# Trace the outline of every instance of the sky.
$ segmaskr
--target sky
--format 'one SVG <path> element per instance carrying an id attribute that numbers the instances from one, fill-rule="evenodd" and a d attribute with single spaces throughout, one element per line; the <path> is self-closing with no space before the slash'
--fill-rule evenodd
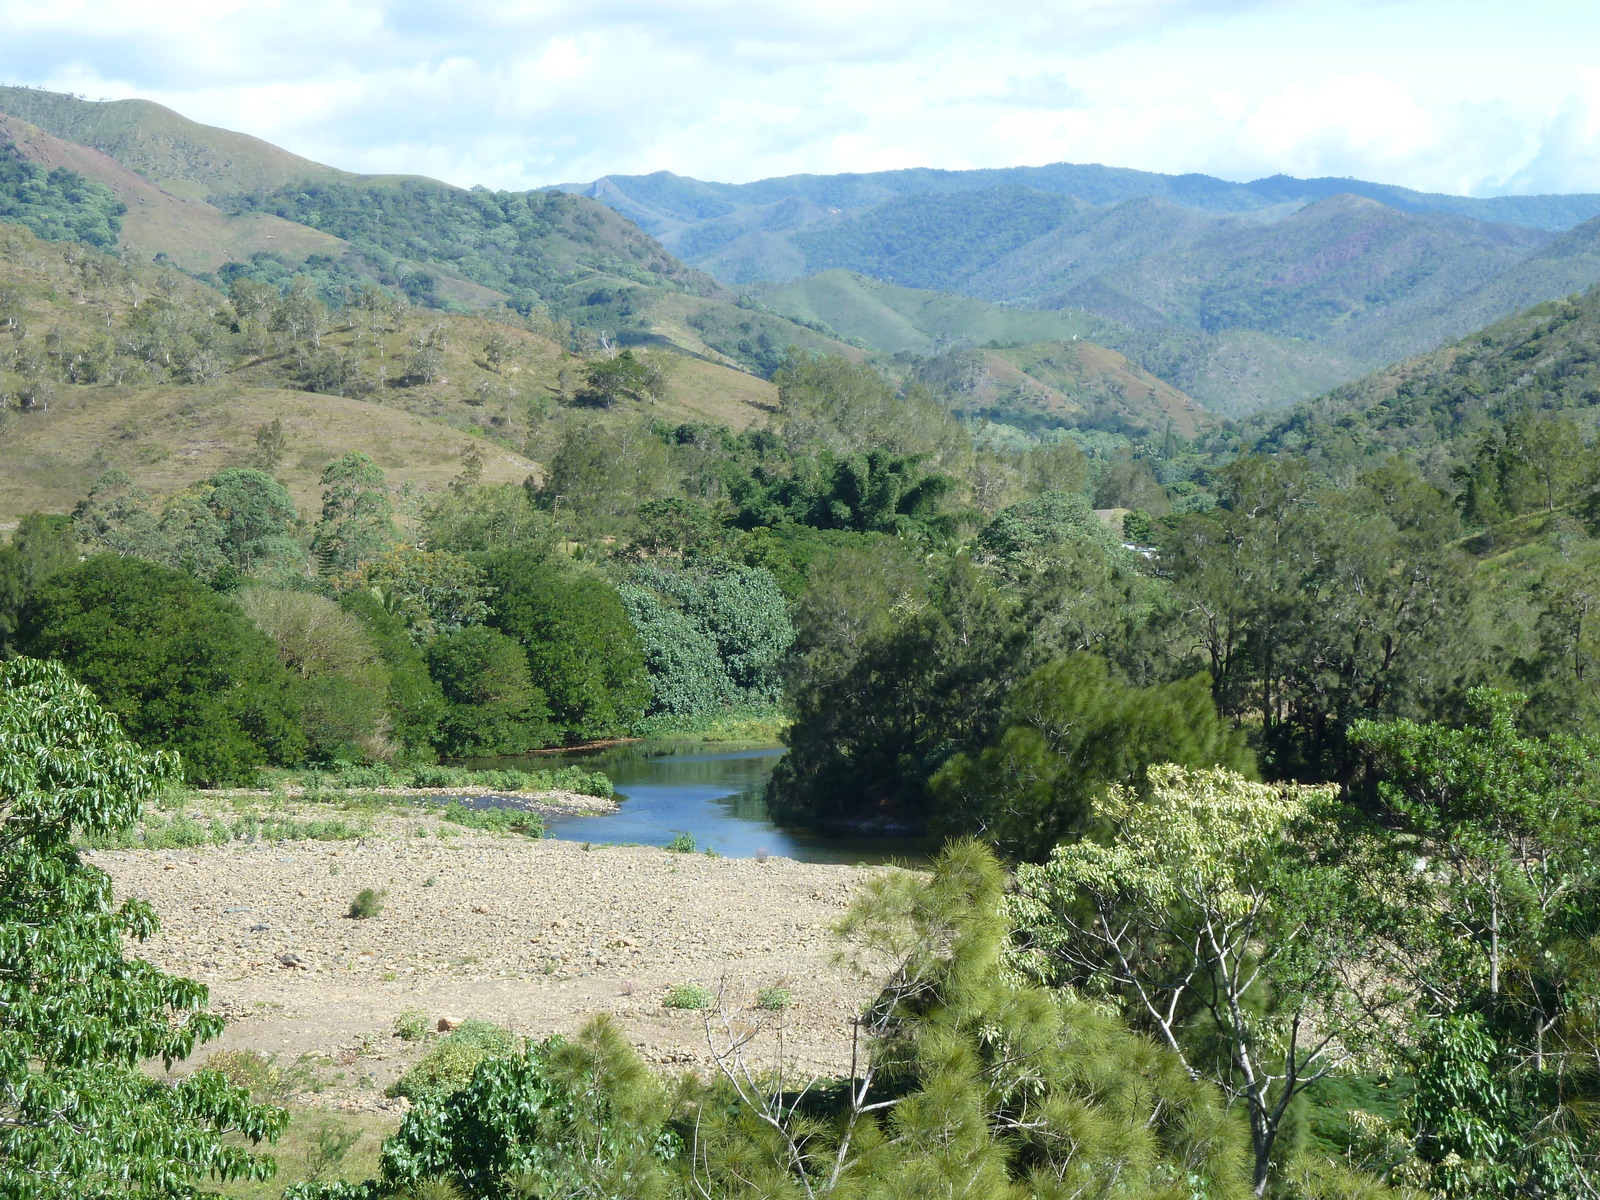
<path id="1" fill-rule="evenodd" d="M 1347 176 L 1469 196 L 1600 190 L 1600 4 L 1589 0 L 906 0 L 86 0 L 0 0 L 0 81 L 102 98 L 147 97 L 197 120 L 254 134 L 307 157 L 352 171 L 420 173 L 460 184 L 512 189 L 658 170 L 734 183 L 782 174 L 1084 162 L 1243 180 L 1271 174 Z"/>

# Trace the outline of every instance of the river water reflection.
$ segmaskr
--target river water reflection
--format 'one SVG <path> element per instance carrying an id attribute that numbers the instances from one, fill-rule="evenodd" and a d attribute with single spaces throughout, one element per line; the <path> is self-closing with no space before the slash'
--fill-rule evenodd
<path id="1" fill-rule="evenodd" d="M 574 764 L 606 773 L 618 788 L 620 807 L 616 814 L 591 817 L 551 818 L 547 828 L 555 838 L 603 844 L 630 843 L 665 846 L 682 833 L 692 837 L 698 850 L 710 849 L 727 857 L 753 857 L 760 851 L 808 862 L 873 862 L 921 860 L 923 846 L 910 840 L 826 837 L 774 825 L 761 796 L 768 776 L 784 751 L 782 747 L 725 750 L 698 743 L 645 741 L 589 752 L 496 761 L 497 765 L 539 770 Z"/>

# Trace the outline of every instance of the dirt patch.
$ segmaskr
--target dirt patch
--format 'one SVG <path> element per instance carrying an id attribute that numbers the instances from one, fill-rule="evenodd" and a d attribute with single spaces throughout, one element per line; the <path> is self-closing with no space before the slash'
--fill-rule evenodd
<path id="1" fill-rule="evenodd" d="M 583 847 L 577 843 L 457 830 L 433 819 L 386 817 L 360 842 L 241 843 L 193 851 L 98 851 L 90 860 L 111 874 L 119 894 L 150 901 L 162 920 L 160 935 L 135 950 L 163 968 L 209 984 L 214 1008 L 231 1018 L 226 1035 L 198 1053 L 190 1068 L 218 1049 L 251 1049 L 308 1066 L 322 1103 L 349 1108 L 392 1108 L 381 1092 L 428 1044 L 402 1041 L 392 1031 L 401 1012 L 420 1009 L 433 1025 L 442 1017 L 488 1019 L 534 1037 L 573 1032 L 595 1013 L 612 1013 L 647 1060 L 663 1065 L 704 1066 L 709 1062 L 703 1013 L 664 1009 L 660 1000 L 672 986 L 694 982 L 721 993 L 735 1023 L 769 1022 L 751 1049 L 768 1062 L 780 1049 L 776 1020 L 753 1007 L 760 988 L 786 987 L 794 1004 L 782 1017 L 781 1053 L 803 1070 L 831 1074 L 848 1070 L 852 1019 L 872 986 L 833 961 L 838 945 L 830 930 L 867 872 L 855 867 L 710 857 L 637 847 Z M 351 900 L 364 887 L 385 892 L 382 913 L 366 920 L 348 917 Z"/>

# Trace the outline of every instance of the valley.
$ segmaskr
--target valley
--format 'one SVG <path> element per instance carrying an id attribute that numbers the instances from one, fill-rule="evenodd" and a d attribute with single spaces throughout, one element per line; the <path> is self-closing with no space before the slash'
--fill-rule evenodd
<path id="1" fill-rule="evenodd" d="M 1455 196 L 1351 178 L 1225 178 L 1085 164 L 786 175 L 726 185 L 663 172 L 521 189 L 341 170 L 152 103 L 0 86 L 0 1194 L 35 1200 L 523 1200 L 561 1196 L 653 1200 L 1074 1200 L 1587 1200 L 1600 1186 L 1600 953 L 1600 194 Z"/>

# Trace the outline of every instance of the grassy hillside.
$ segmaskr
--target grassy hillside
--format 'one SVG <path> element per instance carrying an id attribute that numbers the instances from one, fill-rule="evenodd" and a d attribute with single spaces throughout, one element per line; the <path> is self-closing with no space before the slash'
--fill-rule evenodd
<path id="1" fill-rule="evenodd" d="M 215 193 L 279 187 L 302 181 L 332 181 L 354 178 L 347 173 L 301 157 L 249 135 L 200 124 L 153 102 L 139 99 L 95 102 L 39 89 L 0 86 L 0 111 L 17 116 L 58 138 L 99 150 L 168 193 L 188 199 L 205 199 Z"/>
<path id="2" fill-rule="evenodd" d="M 63 168 L 108 188 L 125 206 L 120 243 L 136 260 L 164 262 L 220 286 L 241 275 L 282 287 L 297 273 L 310 276 L 327 299 L 369 281 L 404 294 L 421 307 L 468 312 L 511 308 L 537 317 L 546 329 L 570 328 L 573 347 L 587 352 L 606 343 L 669 345 L 709 360 L 770 374 L 790 345 L 834 353 L 844 346 L 771 312 L 752 319 L 714 279 L 683 264 L 630 222 L 598 201 L 557 192 L 491 192 L 409 177 L 363 177 L 322 167 L 253 138 L 203 126 L 146 102 L 95 103 L 31 89 L 0 89 L 0 147 L 48 172 Z"/>
<path id="3" fill-rule="evenodd" d="M 1181 394 L 1222 416 L 1241 416 L 1272 404 L 1319 395 L 1360 373 L 1361 366 L 1342 355 L 1308 342 L 1235 329 L 1218 334 L 1178 329 L 1141 330 L 1074 309 L 1044 310 L 996 305 L 968 297 L 902 287 L 842 271 L 833 271 L 793 283 L 755 289 L 765 305 L 799 319 L 825 324 L 841 335 L 885 352 L 929 355 L 991 343 L 1024 345 L 1080 339 L 1113 349 Z"/>
<path id="4" fill-rule="evenodd" d="M 287 455 L 276 473 L 303 512 L 315 512 L 320 504 L 320 476 L 327 463 L 350 449 L 364 452 L 385 469 L 391 485 L 439 490 L 461 472 L 464 459 L 475 448 L 481 452 L 484 482 L 520 482 L 538 468 L 524 455 L 387 405 L 361 400 L 261 387 L 165 387 L 68 388 L 45 412 L 22 416 L 0 444 L 0 527 L 31 511 L 68 512 L 106 470 L 123 469 L 158 500 L 220 469 L 252 463 L 257 428 L 280 419 L 287 441 Z"/>
<path id="5" fill-rule="evenodd" d="M 1521 419 L 1567 418 L 1590 435 L 1600 427 L 1600 290 L 1545 303 L 1463 339 L 1396 364 L 1282 414 L 1263 414 L 1245 426 L 1246 444 L 1268 452 L 1293 451 L 1333 465 L 1361 461 L 1403 450 L 1442 475 L 1471 456 L 1481 445 L 1502 441 L 1507 425 Z"/>
<path id="6" fill-rule="evenodd" d="M 574 355 L 544 332 L 478 317 L 396 307 L 302 312 L 300 333 L 291 328 L 295 295 L 277 301 L 269 288 L 256 295 L 268 306 L 246 319 L 226 296 L 173 270 L 131 263 L 69 243 L 42 241 L 15 225 L 0 224 L 0 326 L 11 331 L 0 347 L 0 516 L 70 505 L 100 471 L 119 466 L 158 492 L 253 454 L 256 429 L 278 416 L 288 429 L 287 482 L 303 490 L 326 462 L 325 450 L 361 449 L 421 485 L 432 486 L 455 474 L 466 446 L 482 446 L 487 472 L 525 477 L 570 423 L 608 418 L 578 403 L 589 361 Z M 771 383 L 717 363 L 658 353 L 665 383 L 658 401 L 621 401 L 624 409 L 666 421 L 708 421 L 740 428 L 767 418 L 777 402 Z"/>
<path id="7" fill-rule="evenodd" d="M 104 153 L 58 138 L 23 120 L 0 112 L 0 145 L 9 145 L 18 156 L 48 169 L 68 169 L 110 189 L 127 208 L 121 227 L 121 244 L 141 260 L 149 261 L 161 252 L 187 271 L 214 271 L 228 261 L 247 261 L 253 254 L 270 251 L 302 261 L 311 254 L 340 255 L 348 248 L 341 240 L 324 233 L 265 214 L 228 215 L 202 199 L 181 197 L 165 190 Z"/>

